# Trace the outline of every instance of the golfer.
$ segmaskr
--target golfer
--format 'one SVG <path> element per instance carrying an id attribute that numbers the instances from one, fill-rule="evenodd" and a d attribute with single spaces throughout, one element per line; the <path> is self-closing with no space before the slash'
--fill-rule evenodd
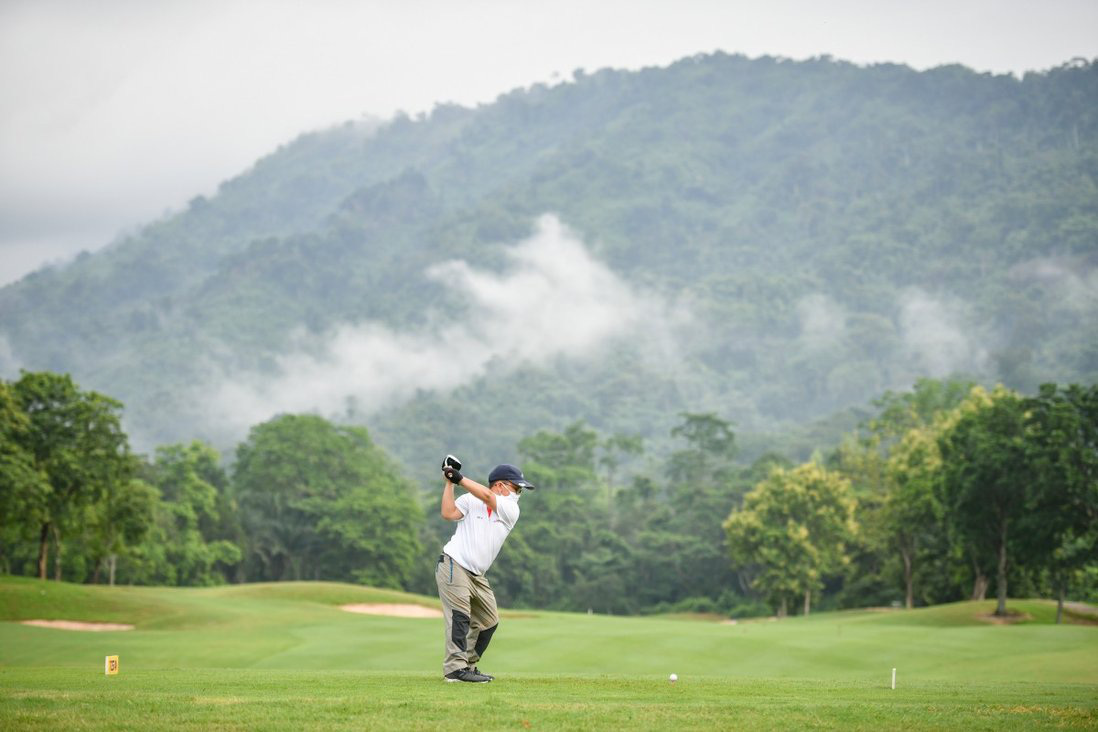
<path id="1" fill-rule="evenodd" d="M 483 683 L 492 681 L 494 677 L 480 672 L 476 665 L 484 653 L 498 625 L 499 619 L 494 593 L 485 575 L 520 516 L 518 501 L 522 491 L 534 489 L 517 467 L 507 464 L 498 465 L 489 473 L 488 488 L 459 473 L 460 463 L 449 455 L 442 465 L 445 479 L 441 508 L 443 518 L 457 523 L 454 535 L 444 547 L 436 566 L 436 580 L 444 615 L 445 635 L 444 677 L 447 682 Z M 454 485 L 469 491 L 455 500 Z"/>

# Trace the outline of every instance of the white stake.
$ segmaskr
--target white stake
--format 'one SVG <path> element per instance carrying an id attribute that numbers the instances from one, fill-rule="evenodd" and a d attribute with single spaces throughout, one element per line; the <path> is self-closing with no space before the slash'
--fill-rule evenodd
<path id="1" fill-rule="evenodd" d="M 891 688 L 894 690 L 896 687 L 896 668 L 892 668 L 892 679 Z"/>

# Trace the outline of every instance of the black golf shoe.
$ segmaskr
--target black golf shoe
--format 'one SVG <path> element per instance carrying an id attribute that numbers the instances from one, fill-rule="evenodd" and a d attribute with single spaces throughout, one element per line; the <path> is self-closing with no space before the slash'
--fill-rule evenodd
<path id="1" fill-rule="evenodd" d="M 485 672 L 480 672 L 478 667 L 474 666 L 471 670 L 476 674 L 486 677 L 490 681 L 495 679 L 495 677 L 489 674 L 483 673 Z"/>
<path id="2" fill-rule="evenodd" d="M 493 677 L 478 673 L 475 669 L 467 667 L 455 671 L 445 675 L 444 678 L 446 682 L 455 682 L 486 683 L 492 681 Z"/>

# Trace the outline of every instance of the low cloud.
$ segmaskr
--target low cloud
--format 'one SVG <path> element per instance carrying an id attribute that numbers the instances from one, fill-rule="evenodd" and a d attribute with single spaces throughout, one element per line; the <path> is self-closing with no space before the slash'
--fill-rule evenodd
<path id="1" fill-rule="evenodd" d="M 803 346 L 810 352 L 821 351 L 841 344 L 846 332 L 846 324 L 847 314 L 843 308 L 824 294 L 811 294 L 798 301 L 797 308 L 801 328 L 800 339 Z"/>
<path id="2" fill-rule="evenodd" d="M 19 371 L 22 366 L 21 362 L 15 354 L 10 342 L 6 335 L 0 333 L 0 378 L 13 379 L 18 377 Z"/>
<path id="3" fill-rule="evenodd" d="M 674 354 L 676 322 L 688 316 L 647 292 L 640 294 L 589 253 L 582 241 L 552 214 L 540 217 L 534 235 L 507 250 L 507 266 L 503 272 L 490 272 L 460 259 L 432 266 L 425 275 L 456 292 L 470 307 L 460 321 L 448 320 L 437 313 L 427 314 L 427 324 L 418 330 L 398 332 L 378 323 L 346 324 L 334 330 L 315 345 L 302 336 L 296 349 L 279 357 L 275 375 L 252 374 L 215 378 L 215 386 L 204 389 L 203 422 L 217 425 L 222 437 L 239 437 L 249 427 L 280 413 L 316 412 L 329 417 L 346 414 L 352 406 L 357 414 L 367 414 L 408 399 L 421 390 L 449 391 L 489 372 L 557 359 L 589 357 L 608 342 L 641 334 L 646 348 Z"/>
<path id="4" fill-rule="evenodd" d="M 909 363 L 923 374 L 935 378 L 945 377 L 957 373 L 978 373 L 985 370 L 988 356 L 987 351 L 968 335 L 962 305 L 936 298 L 917 288 L 912 288 L 903 294 L 900 301 L 900 332 Z"/>
<path id="5" fill-rule="evenodd" d="M 1036 258 L 1013 266 L 1008 274 L 1017 282 L 1038 282 L 1053 293 L 1060 306 L 1071 311 L 1085 313 L 1094 311 L 1098 306 L 1098 268 L 1089 268 L 1085 263 L 1069 259 L 1045 258 Z"/>

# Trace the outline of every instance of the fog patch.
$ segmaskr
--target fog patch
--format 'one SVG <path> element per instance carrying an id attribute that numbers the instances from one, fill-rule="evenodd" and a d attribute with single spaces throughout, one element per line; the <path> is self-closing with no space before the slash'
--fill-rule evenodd
<path id="1" fill-rule="evenodd" d="M 1098 268 L 1089 268 L 1082 264 L 1067 259 L 1049 258 L 1038 258 L 1014 265 L 1008 273 L 1013 280 L 1020 282 L 1036 282 L 1044 286 L 1049 293 L 1053 295 L 1060 306 L 1074 312 L 1089 312 L 1098 308 Z"/>
<path id="2" fill-rule="evenodd" d="M 841 344 L 845 336 L 847 315 L 844 309 L 824 294 L 813 294 L 802 298 L 797 303 L 797 311 L 800 323 L 800 331 L 799 340 L 806 350 L 813 352 L 826 350 Z"/>
<path id="3" fill-rule="evenodd" d="M 639 336 L 649 355 L 672 357 L 676 350 L 675 328 L 690 315 L 649 292 L 639 293 L 590 254 L 582 241 L 552 214 L 540 217 L 533 236 L 506 250 L 507 265 L 502 272 L 487 271 L 461 259 L 433 265 L 424 274 L 440 286 L 454 290 L 468 305 L 468 311 L 459 322 L 438 313 L 425 313 L 427 324 L 418 329 L 398 332 L 380 323 L 344 324 L 318 339 L 299 332 L 292 350 L 277 358 L 273 374 L 248 373 L 218 376 L 200 392 L 203 423 L 215 425 L 220 437 L 238 438 L 247 428 L 280 413 L 316 412 L 329 417 L 368 414 L 405 401 L 420 391 L 449 391 L 489 372 L 502 374 L 520 366 L 547 362 L 558 357 L 577 358 L 595 355 L 598 349 L 615 340 Z"/>
<path id="4" fill-rule="evenodd" d="M 933 378 L 941 378 L 957 373 L 979 373 L 985 369 L 988 353 L 968 335 L 961 304 L 936 298 L 917 288 L 911 288 L 903 294 L 900 301 L 899 325 L 905 354 L 911 364 L 924 374 Z"/>
<path id="5" fill-rule="evenodd" d="M 6 335 L 0 333 L 0 378 L 14 379 L 18 377 L 22 362 L 17 358 L 10 342 Z"/>

